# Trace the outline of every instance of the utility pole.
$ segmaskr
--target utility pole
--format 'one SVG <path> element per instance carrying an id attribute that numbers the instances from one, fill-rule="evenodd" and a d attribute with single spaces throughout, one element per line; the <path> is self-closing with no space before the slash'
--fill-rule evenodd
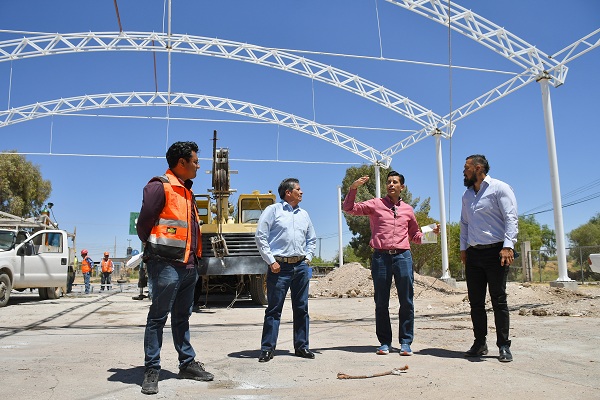
<path id="1" fill-rule="evenodd" d="M 318 256 L 320 260 L 321 258 L 321 242 L 322 238 L 318 237 L 320 238 L 317 238 L 319 242 L 319 251 Z"/>

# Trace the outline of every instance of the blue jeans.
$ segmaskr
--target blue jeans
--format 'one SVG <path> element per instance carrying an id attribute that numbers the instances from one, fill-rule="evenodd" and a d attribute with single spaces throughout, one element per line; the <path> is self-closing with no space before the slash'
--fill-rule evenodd
<path id="1" fill-rule="evenodd" d="M 287 292 L 291 287 L 291 297 L 293 313 L 293 324 L 294 346 L 296 350 L 309 348 L 309 325 L 308 298 L 309 286 L 312 269 L 303 261 L 295 264 L 279 262 L 281 269 L 279 273 L 274 273 L 269 269 L 267 275 L 267 297 L 268 303 L 265 313 L 261 344 L 261 350 L 275 350 L 278 336 L 282 311 Z"/>
<path id="2" fill-rule="evenodd" d="M 194 290 L 198 276 L 196 268 L 188 269 L 171 265 L 168 260 L 160 259 L 152 259 L 146 264 L 149 284 L 152 289 L 151 297 L 152 301 L 148 313 L 144 339 L 145 363 L 146 369 L 160 369 L 160 352 L 162 347 L 163 331 L 169 312 L 171 313 L 171 328 L 174 346 L 178 354 L 179 366 L 184 366 L 195 359 L 195 351 L 190 343 L 189 320 L 192 313 Z"/>
<path id="3" fill-rule="evenodd" d="M 496 343 L 498 347 L 512 344 L 509 338 L 510 317 L 507 301 L 506 285 L 509 267 L 500 265 L 499 252 L 503 245 L 499 247 L 484 249 L 467 248 L 465 270 L 474 336 L 477 343 L 482 344 L 486 342 L 487 330 L 487 315 L 485 307 L 486 293 L 488 287 L 490 295 L 494 316 L 496 331 Z"/>
<path id="4" fill-rule="evenodd" d="M 392 275 L 395 282 L 400 306 L 399 311 L 399 344 L 412 344 L 414 333 L 414 308 L 413 299 L 414 293 L 413 284 L 414 280 L 412 255 L 409 249 L 401 254 L 391 255 L 375 251 L 372 257 L 371 270 L 374 287 L 374 297 L 376 308 L 375 312 L 377 337 L 380 343 L 391 345 L 392 341 L 392 332 L 389 311 L 389 304 Z"/>
<path id="5" fill-rule="evenodd" d="M 85 288 L 85 294 L 89 294 L 90 292 L 90 279 L 91 273 L 89 272 L 85 273 L 83 273 Z"/>

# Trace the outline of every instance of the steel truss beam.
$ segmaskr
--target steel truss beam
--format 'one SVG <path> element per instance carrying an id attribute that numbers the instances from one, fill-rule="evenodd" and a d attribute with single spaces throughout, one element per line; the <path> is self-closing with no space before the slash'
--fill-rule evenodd
<path id="1" fill-rule="evenodd" d="M 443 119 L 455 122 L 544 76 L 549 76 L 551 84 L 556 87 L 564 83 L 568 70 L 566 63 L 600 46 L 600 28 L 555 54 L 550 56 L 539 50 L 532 45 L 486 19 L 452 2 L 450 8 L 450 25 L 452 29 L 491 49 L 524 69 L 521 73 L 444 116 Z M 448 9 L 448 0 L 386 0 L 388 2 L 433 20 L 445 26 L 449 24 Z M 381 152 L 387 155 L 392 156 L 426 137 L 433 135 L 437 131 L 424 128 Z M 449 132 L 448 126 L 439 127 L 444 138 L 450 137 L 455 129 L 454 124 Z M 557 60 L 562 53 L 566 54 L 562 60 Z M 580 48 L 584 49 L 576 53 Z"/>
<path id="2" fill-rule="evenodd" d="M 525 70 L 529 71 L 535 75 L 539 75 L 545 71 L 551 74 L 551 84 L 556 87 L 564 83 L 568 68 L 532 45 L 501 27 L 452 1 L 450 7 L 447 0 L 385 0 L 388 2 L 433 20 L 447 27 L 450 21 L 451 29 L 469 38 L 503 56 Z"/>
<path id="3" fill-rule="evenodd" d="M 564 54 L 565 54 L 560 62 L 560 65 L 564 65 L 576 58 L 600 46 L 600 29 L 598 29 L 593 32 L 580 39 L 572 44 L 561 50 L 549 57 L 553 59 L 557 59 Z M 583 51 L 578 49 L 583 47 Z M 574 51 L 579 50 L 579 52 Z"/>
<path id="4" fill-rule="evenodd" d="M 244 43 L 197 36 L 176 34 L 167 35 L 162 33 L 146 32 L 89 32 L 85 33 L 52 34 L 10 40 L 0 42 L 0 62 L 50 55 L 99 51 L 141 51 L 164 52 L 171 52 L 209 56 L 253 63 L 300 75 L 334 86 L 365 98 L 383 106 L 415 122 L 430 131 L 448 125 L 448 122 L 432 111 L 405 97 L 374 82 L 362 78 L 358 75 L 287 52 Z"/>
<path id="5" fill-rule="evenodd" d="M 181 93 L 153 92 L 131 92 L 129 93 L 115 93 L 88 95 L 48 101 L 19 107 L 0 112 L 0 128 L 18 123 L 48 116 L 79 112 L 96 109 L 144 106 L 170 106 L 202 109 L 229 113 L 237 115 L 269 122 L 293 129 L 321 139 L 347 150 L 375 164 L 379 164 L 388 167 L 391 163 L 391 157 L 382 154 L 377 150 L 357 140 L 331 128 L 292 114 L 250 103 L 229 99 L 204 95 Z"/>

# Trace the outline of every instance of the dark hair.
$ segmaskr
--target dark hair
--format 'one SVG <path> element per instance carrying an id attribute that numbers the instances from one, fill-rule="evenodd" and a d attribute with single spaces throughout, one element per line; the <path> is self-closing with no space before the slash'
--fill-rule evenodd
<path id="1" fill-rule="evenodd" d="M 285 178 L 280 184 L 278 188 L 278 193 L 281 199 L 284 200 L 285 198 L 286 191 L 290 191 L 294 190 L 294 184 L 299 184 L 299 180 L 295 178 Z"/>
<path id="2" fill-rule="evenodd" d="M 387 174 L 387 178 L 389 178 L 391 176 L 398 176 L 402 185 L 404 185 L 405 180 L 404 176 L 396 171 L 392 170 Z"/>
<path id="3" fill-rule="evenodd" d="M 473 165 L 479 165 L 483 166 L 485 174 L 487 175 L 490 168 L 489 164 L 485 156 L 480 154 L 476 154 L 467 157 L 466 160 L 472 160 Z"/>
<path id="4" fill-rule="evenodd" d="M 192 151 L 198 153 L 198 146 L 195 142 L 189 141 L 184 142 L 180 141 L 172 144 L 169 148 L 166 154 L 166 158 L 168 163 L 169 168 L 174 168 L 177 164 L 180 158 L 182 158 L 189 161 L 192 155 Z"/>

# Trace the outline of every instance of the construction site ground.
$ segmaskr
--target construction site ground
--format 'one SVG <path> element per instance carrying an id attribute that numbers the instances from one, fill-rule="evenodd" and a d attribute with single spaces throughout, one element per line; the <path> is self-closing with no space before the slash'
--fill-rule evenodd
<path id="1" fill-rule="evenodd" d="M 488 313 L 490 354 L 479 358 L 463 357 L 473 340 L 464 282 L 459 282 L 455 288 L 431 277 L 415 276 L 415 337 L 412 357 L 400 356 L 396 350 L 385 357 L 374 354 L 378 343 L 375 334 L 374 305 L 368 271 L 355 264 L 348 264 L 311 283 L 310 316 L 310 348 L 317 354 L 314 360 L 301 359 L 293 355 L 291 304 L 289 298 L 284 309 L 278 344 L 274 359 L 267 363 L 258 363 L 264 308 L 242 298 L 234 302 L 227 296 L 209 297 L 207 306 L 193 313 L 191 320 L 191 338 L 198 358 L 215 377 L 211 383 L 177 379 L 177 360 L 168 324 L 165 330 L 158 399 L 484 399 L 600 399 L 600 286 L 581 284 L 576 292 L 553 288 L 546 284 L 530 285 L 511 282 L 508 287 L 514 362 L 499 363 L 492 313 Z M 140 386 L 143 379 L 143 336 L 149 300 L 132 300 L 140 291 L 132 281 L 100 293 L 97 283 L 92 294 L 84 295 L 80 284 L 76 285 L 73 292 L 58 300 L 39 300 L 36 291 L 13 292 L 9 306 L 0 309 L 0 391 L 2 399 L 141 399 Z M 397 350 L 397 299 L 392 297 L 390 306 Z M 368 377 L 406 367 L 406 371 L 382 376 Z M 338 379 L 339 372 L 358 379 Z"/>

